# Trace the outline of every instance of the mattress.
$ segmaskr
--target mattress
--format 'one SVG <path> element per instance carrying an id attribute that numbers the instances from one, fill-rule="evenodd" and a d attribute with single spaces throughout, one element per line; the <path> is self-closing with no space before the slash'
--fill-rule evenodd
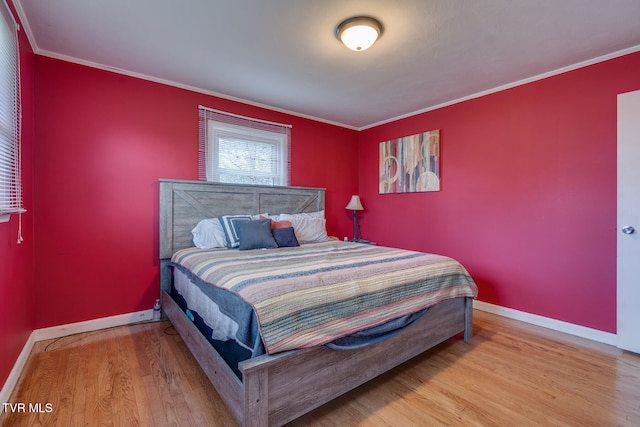
<path id="1" fill-rule="evenodd" d="M 253 357 L 262 354 L 323 345 L 361 345 L 365 341 L 350 340 L 366 331 L 373 331 L 373 339 L 379 339 L 415 320 L 427 308 L 449 298 L 477 296 L 477 287 L 463 266 L 451 258 L 425 253 L 348 242 L 330 241 L 291 248 L 245 251 L 224 249 L 208 250 L 190 248 L 175 252 L 171 264 L 175 271 L 174 290 L 185 302 L 187 311 L 198 313 L 210 332 L 210 339 L 222 342 L 233 341 Z"/>

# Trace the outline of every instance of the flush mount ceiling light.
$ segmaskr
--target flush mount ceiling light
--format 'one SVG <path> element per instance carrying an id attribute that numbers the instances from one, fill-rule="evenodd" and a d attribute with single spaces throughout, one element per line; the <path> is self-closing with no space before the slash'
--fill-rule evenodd
<path id="1" fill-rule="evenodd" d="M 370 47 L 378 38 L 382 33 L 382 24 L 377 20 L 373 18 L 364 16 L 360 16 L 347 19 L 338 25 L 336 29 L 336 36 L 350 49 L 356 51 L 363 51 Z"/>

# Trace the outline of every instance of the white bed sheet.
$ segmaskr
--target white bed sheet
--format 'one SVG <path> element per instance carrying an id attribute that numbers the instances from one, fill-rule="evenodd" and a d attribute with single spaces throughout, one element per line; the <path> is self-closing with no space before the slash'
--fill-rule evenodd
<path id="1" fill-rule="evenodd" d="M 222 341 L 234 340 L 238 329 L 238 324 L 232 319 L 221 312 L 219 306 L 209 298 L 190 280 L 186 274 L 177 269 L 173 269 L 174 279 L 174 286 L 176 290 L 186 301 L 188 309 L 197 312 L 202 318 L 205 324 L 212 329 L 211 339 Z"/>

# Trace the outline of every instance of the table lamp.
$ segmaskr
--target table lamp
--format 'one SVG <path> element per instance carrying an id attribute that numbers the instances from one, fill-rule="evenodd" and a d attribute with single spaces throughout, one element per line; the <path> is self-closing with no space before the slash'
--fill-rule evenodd
<path id="1" fill-rule="evenodd" d="M 354 229 L 353 234 L 353 241 L 359 241 L 361 236 L 360 235 L 359 230 L 357 226 L 357 211 L 364 210 L 362 204 L 358 195 L 353 195 L 345 209 L 353 211 L 353 225 Z"/>

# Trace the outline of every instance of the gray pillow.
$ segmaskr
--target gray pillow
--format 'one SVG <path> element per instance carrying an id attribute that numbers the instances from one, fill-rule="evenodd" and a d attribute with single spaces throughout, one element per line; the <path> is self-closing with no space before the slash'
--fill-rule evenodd
<path id="1" fill-rule="evenodd" d="M 239 250 L 263 249 L 277 248 L 278 246 L 271 231 L 271 219 L 260 219 L 262 220 L 243 221 L 235 223 L 239 236 Z"/>

